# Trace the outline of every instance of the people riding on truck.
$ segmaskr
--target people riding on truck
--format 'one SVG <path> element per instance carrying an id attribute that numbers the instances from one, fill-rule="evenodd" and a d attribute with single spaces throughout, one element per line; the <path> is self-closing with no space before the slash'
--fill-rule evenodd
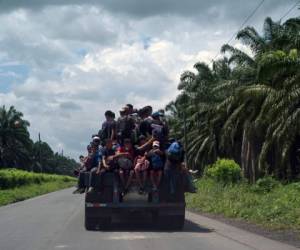
<path id="1" fill-rule="evenodd" d="M 119 178 L 123 191 L 121 192 L 123 196 L 129 191 L 132 181 L 135 177 L 137 182 L 140 194 L 144 194 L 147 181 L 149 180 L 152 186 L 152 191 L 158 191 L 163 177 L 168 181 L 171 194 L 176 188 L 176 178 L 173 169 L 182 169 L 181 173 L 188 176 L 187 181 L 191 188 L 193 184 L 187 169 L 183 162 L 183 149 L 179 142 L 175 141 L 168 146 L 168 127 L 163 110 L 153 112 L 151 106 L 145 106 L 139 110 L 135 109 L 132 104 L 128 104 L 120 110 L 120 117 L 116 120 L 115 114 L 109 110 L 105 112 L 105 120 L 98 135 L 93 136 L 92 141 L 88 147 L 88 154 L 83 161 L 81 170 L 79 171 L 78 192 L 82 193 L 90 186 L 97 189 L 100 193 L 103 188 L 103 179 L 106 173 L 115 173 Z"/>

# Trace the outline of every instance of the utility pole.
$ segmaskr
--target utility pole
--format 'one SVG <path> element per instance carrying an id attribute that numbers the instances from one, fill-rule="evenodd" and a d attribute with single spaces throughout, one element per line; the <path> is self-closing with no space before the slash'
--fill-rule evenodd
<path id="1" fill-rule="evenodd" d="M 39 145 L 39 160 L 41 171 L 42 173 L 43 171 L 43 169 L 41 161 L 41 142 L 40 131 L 38 135 Z"/>
<path id="2" fill-rule="evenodd" d="M 187 162 L 187 151 L 188 153 L 187 148 L 187 130 L 186 117 L 186 113 L 184 109 L 183 113 L 183 117 L 184 133 L 184 145 L 185 155 L 184 159 L 186 167 L 188 167 Z"/>

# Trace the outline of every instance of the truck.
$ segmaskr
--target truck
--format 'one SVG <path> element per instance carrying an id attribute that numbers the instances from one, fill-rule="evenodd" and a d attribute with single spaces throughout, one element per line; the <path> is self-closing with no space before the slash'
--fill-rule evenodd
<path id="1" fill-rule="evenodd" d="M 170 179 L 164 174 L 158 190 L 153 190 L 150 181 L 146 184 L 145 194 L 139 194 L 137 180 L 133 180 L 129 191 L 125 196 L 121 195 L 121 183 L 117 173 L 110 172 L 106 173 L 102 179 L 103 184 L 100 192 L 95 188 L 85 194 L 85 228 L 88 230 L 105 230 L 109 228 L 112 222 L 139 220 L 147 220 L 156 227 L 160 229 L 176 230 L 180 230 L 184 227 L 185 217 L 185 193 L 187 184 L 185 176 L 179 168 L 172 172 L 174 178 L 172 180 L 176 186 L 175 190 L 171 191 L 170 186 Z M 93 178 L 99 178 L 97 175 Z"/>

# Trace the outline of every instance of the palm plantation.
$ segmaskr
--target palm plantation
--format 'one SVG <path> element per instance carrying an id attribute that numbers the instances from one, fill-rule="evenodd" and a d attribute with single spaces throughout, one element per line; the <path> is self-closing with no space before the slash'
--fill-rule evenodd
<path id="1" fill-rule="evenodd" d="M 0 168 L 18 168 L 31 171 L 40 172 L 64 174 L 72 174 L 73 169 L 77 167 L 77 163 L 73 160 L 65 157 L 53 152 L 49 145 L 45 142 L 34 142 L 30 139 L 30 135 L 28 130 L 29 122 L 23 119 L 23 114 L 15 109 L 13 106 L 7 108 L 4 106 L 0 108 Z"/>
<path id="2" fill-rule="evenodd" d="M 252 182 L 265 175 L 273 175 L 282 179 L 294 179 L 300 172 L 299 110 L 300 100 L 300 72 L 299 68 L 300 58 L 299 52 L 300 42 L 300 18 L 292 18 L 282 24 L 267 18 L 264 23 L 263 35 L 259 34 L 253 27 L 248 27 L 238 32 L 237 39 L 251 50 L 251 55 L 245 52 L 226 44 L 221 49 L 223 58 L 213 62 L 212 67 L 200 62 L 194 65 L 196 73 L 186 71 L 182 74 L 178 88 L 182 93 L 166 107 L 170 114 L 170 120 L 172 131 L 176 136 L 183 137 L 182 121 L 186 118 L 187 130 L 187 159 L 191 167 L 203 170 L 204 166 L 213 162 L 219 157 L 232 158 L 241 165 L 245 177 Z"/>

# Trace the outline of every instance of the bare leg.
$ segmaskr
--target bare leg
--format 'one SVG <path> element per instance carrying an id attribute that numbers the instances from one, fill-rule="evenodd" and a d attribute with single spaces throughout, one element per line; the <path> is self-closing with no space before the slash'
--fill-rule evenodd
<path id="1" fill-rule="evenodd" d="M 139 170 L 135 170 L 135 175 L 137 179 L 138 183 L 141 189 L 143 186 L 141 178 L 140 171 Z"/>
<path id="2" fill-rule="evenodd" d="M 151 182 L 154 188 L 157 189 L 156 183 L 155 180 L 155 173 L 156 172 L 152 171 L 151 170 L 150 175 Z"/>
<path id="3" fill-rule="evenodd" d="M 157 187 L 159 187 L 161 181 L 162 175 L 162 171 L 158 171 L 157 174 L 157 178 L 156 179 L 157 183 L 156 181 Z"/>
<path id="4" fill-rule="evenodd" d="M 134 175 L 134 171 L 132 170 L 130 170 L 128 179 L 126 184 L 125 189 L 128 189 L 129 185 L 130 186 L 132 179 Z"/>
<path id="5" fill-rule="evenodd" d="M 147 172 L 145 169 L 143 172 L 142 186 L 144 188 L 146 184 L 147 176 Z"/>
<path id="6" fill-rule="evenodd" d="M 123 186 L 124 188 L 125 186 L 125 180 L 124 171 L 123 170 L 119 170 L 119 177 L 120 175 L 121 182 Z"/>

